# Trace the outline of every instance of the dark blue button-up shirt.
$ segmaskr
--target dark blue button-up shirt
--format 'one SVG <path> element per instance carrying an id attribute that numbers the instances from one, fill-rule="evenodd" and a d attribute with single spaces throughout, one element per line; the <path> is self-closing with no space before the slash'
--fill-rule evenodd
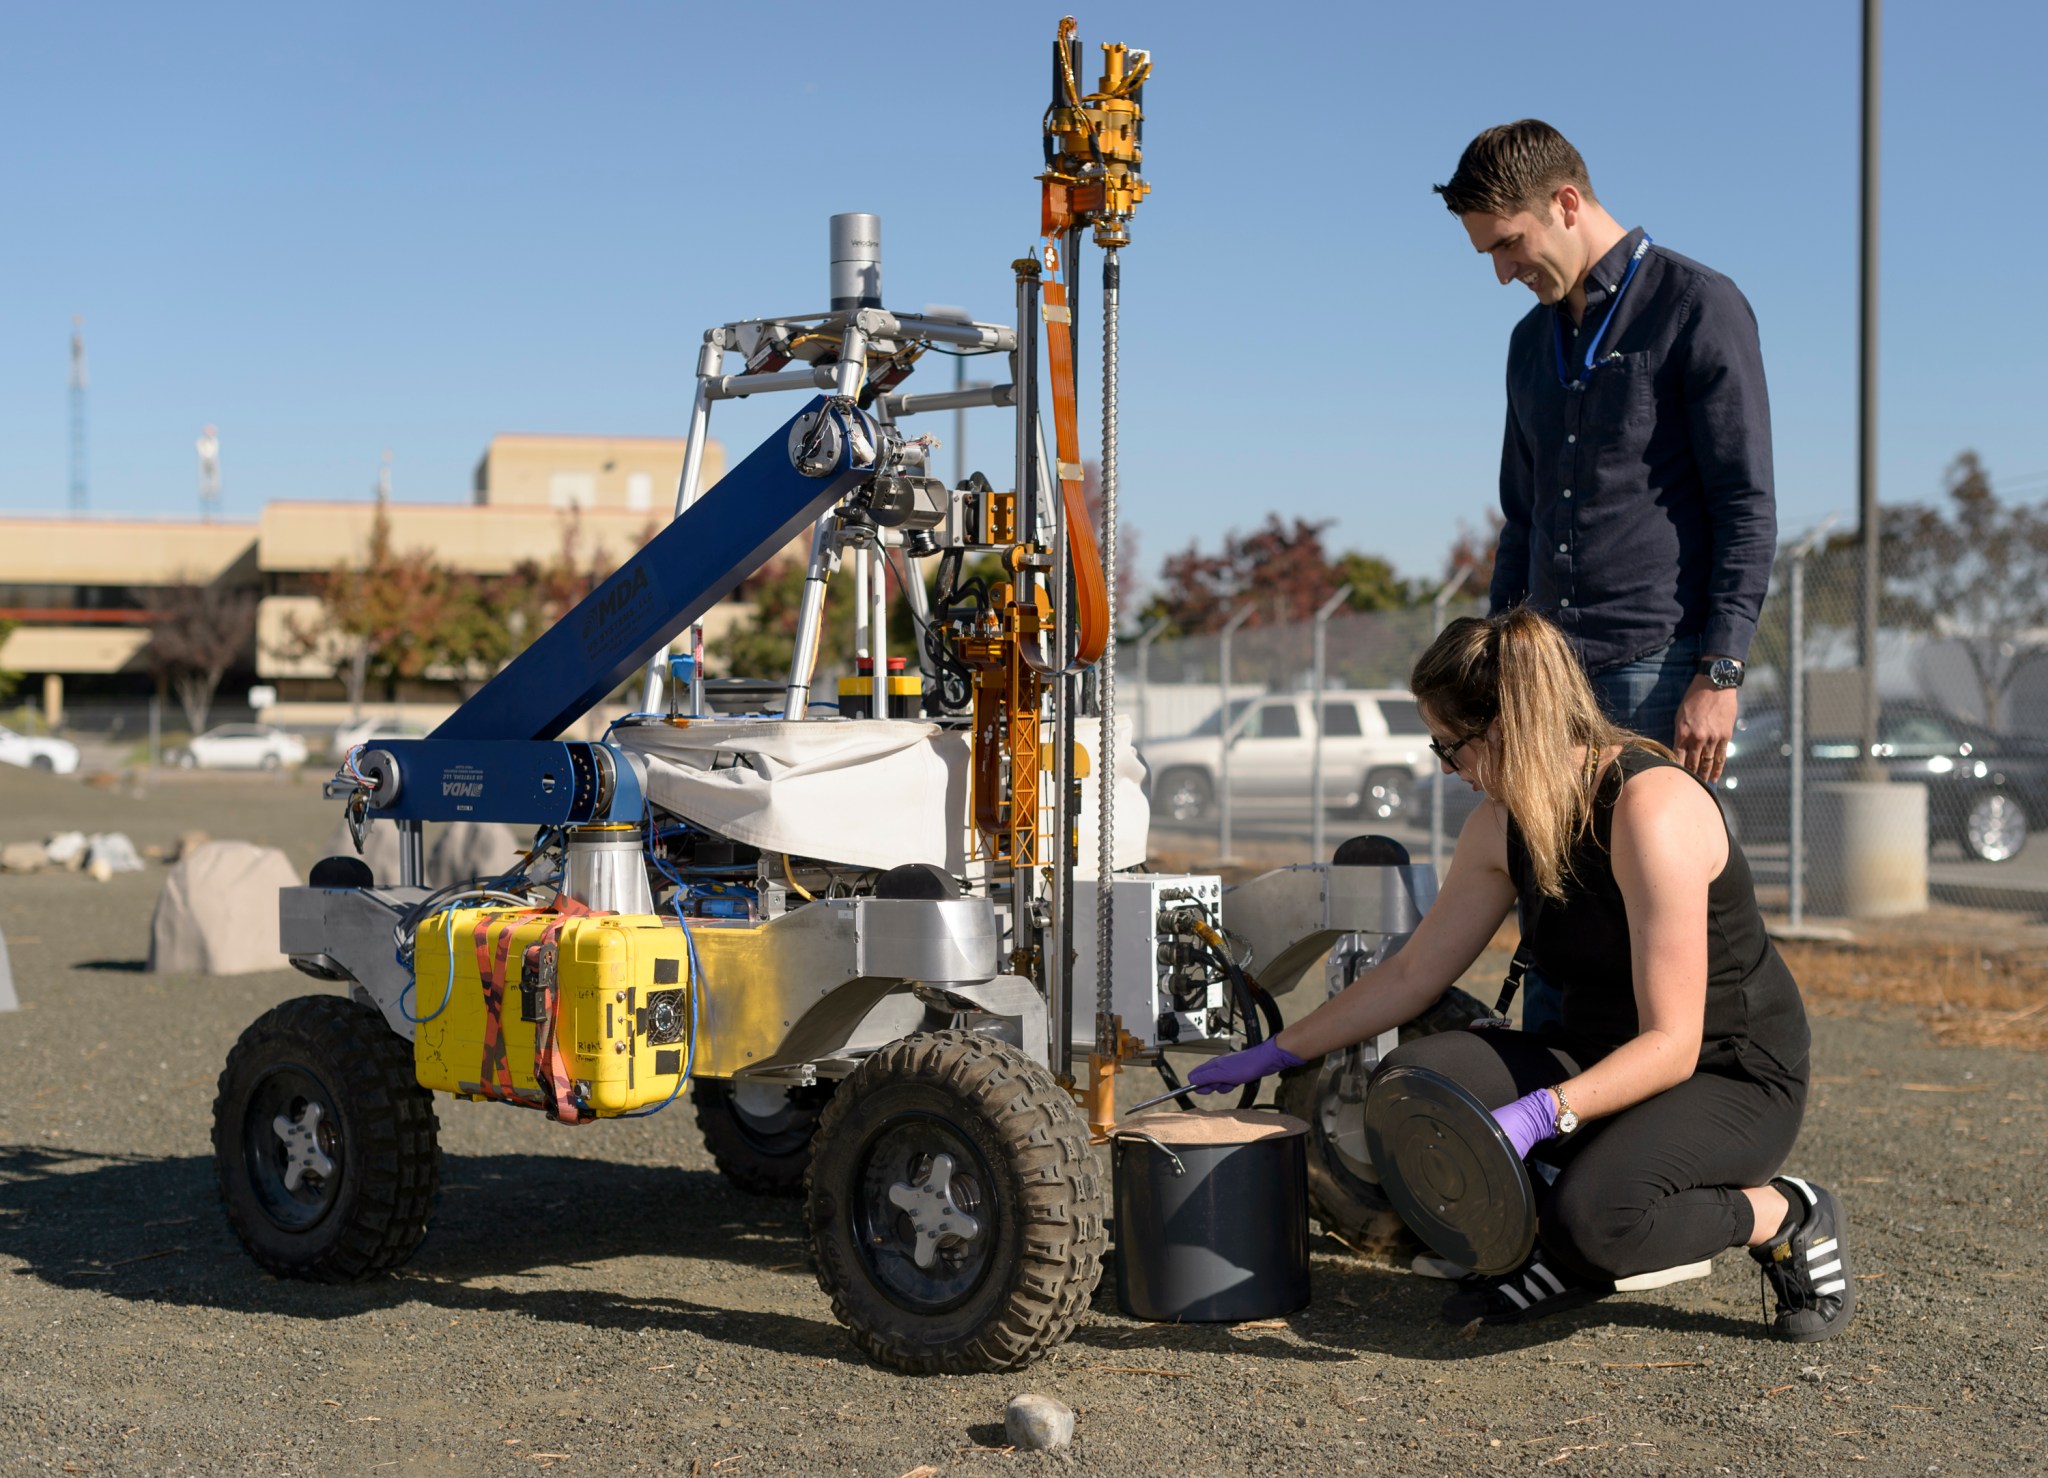
<path id="1" fill-rule="evenodd" d="M 1701 635 L 1703 654 L 1747 658 L 1770 574 L 1776 533 L 1769 408 L 1756 321 L 1748 302 L 1727 277 L 1651 244 L 1598 344 L 1598 365 L 1589 377 L 1582 366 L 1643 234 L 1638 228 L 1596 262 L 1586 282 L 1586 312 L 1576 327 L 1564 305 L 1534 307 L 1512 333 L 1507 366 L 1507 414 L 1500 479 L 1501 530 L 1490 596 L 1496 612 L 1524 599 L 1557 621 L 1592 672 L 1654 653 L 1681 636 Z M 1566 379 L 1579 379 L 1583 389 L 1560 384 L 1555 338 L 1561 326 Z"/>

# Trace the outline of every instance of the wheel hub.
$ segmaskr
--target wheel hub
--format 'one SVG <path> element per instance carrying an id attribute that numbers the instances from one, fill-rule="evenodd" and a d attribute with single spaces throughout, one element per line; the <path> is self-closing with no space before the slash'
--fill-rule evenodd
<path id="1" fill-rule="evenodd" d="M 888 1188 L 888 1200 L 905 1214 L 914 1236 L 913 1261 L 921 1270 L 933 1267 L 941 1242 L 971 1243 L 981 1235 L 981 1223 L 955 1201 L 952 1184 L 955 1163 L 948 1153 L 933 1154 L 923 1176 L 914 1184 L 900 1180 Z"/>
<path id="2" fill-rule="evenodd" d="M 1378 1179 L 1365 1144 L 1363 1111 L 1366 1083 L 1374 1057 L 1369 1059 L 1363 1051 L 1354 1050 L 1345 1054 L 1341 1068 L 1325 1067 L 1319 1075 L 1317 1105 L 1319 1125 L 1325 1140 L 1345 1168 L 1360 1179 L 1374 1182 Z"/>
<path id="3" fill-rule="evenodd" d="M 308 1102 L 296 1116 L 281 1112 L 273 1118 L 271 1128 L 285 1148 L 286 1160 L 283 1175 L 284 1186 L 288 1191 L 298 1192 L 308 1172 L 324 1180 L 334 1173 L 334 1162 L 321 1146 L 321 1134 L 324 1112 L 319 1102 Z"/>

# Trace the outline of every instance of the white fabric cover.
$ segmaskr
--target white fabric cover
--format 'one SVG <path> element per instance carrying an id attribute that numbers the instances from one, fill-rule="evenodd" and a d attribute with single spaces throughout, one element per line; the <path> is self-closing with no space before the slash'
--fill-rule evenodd
<path id="1" fill-rule="evenodd" d="M 760 848 L 865 868 L 884 868 L 912 862 L 932 863 L 959 875 L 967 862 L 970 748 L 967 734 L 922 721 L 887 719 L 711 719 L 676 726 L 649 723 L 614 730 L 613 741 L 646 763 L 645 789 L 655 805 L 719 834 Z M 1140 785 L 1142 771 L 1125 729 L 1119 728 L 1116 867 L 1132 866 L 1144 859 L 1150 815 Z M 1085 780 L 1076 875 L 1093 877 L 1096 861 L 1095 782 Z M 1092 753 L 1097 730 L 1085 724 L 1081 745 Z"/>
<path id="2" fill-rule="evenodd" d="M 289 963 L 279 948 L 279 890 L 301 882 L 283 851 L 242 841 L 215 841 L 204 844 L 170 870 L 152 918 L 149 970 L 161 973 L 228 975 L 285 968 Z"/>

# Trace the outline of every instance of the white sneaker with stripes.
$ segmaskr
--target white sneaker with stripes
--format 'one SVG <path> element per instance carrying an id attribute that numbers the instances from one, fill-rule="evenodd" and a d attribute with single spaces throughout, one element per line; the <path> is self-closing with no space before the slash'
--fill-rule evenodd
<path id="1" fill-rule="evenodd" d="M 1813 1342 L 1831 1337 L 1849 1324 L 1855 1305 L 1854 1277 L 1848 1256 L 1846 1214 L 1833 1193 L 1798 1177 L 1779 1176 L 1772 1183 L 1801 1217 L 1791 1231 L 1774 1241 L 1749 1250 L 1776 1296 L 1777 1308 L 1773 1329 L 1777 1337 L 1794 1342 Z"/>

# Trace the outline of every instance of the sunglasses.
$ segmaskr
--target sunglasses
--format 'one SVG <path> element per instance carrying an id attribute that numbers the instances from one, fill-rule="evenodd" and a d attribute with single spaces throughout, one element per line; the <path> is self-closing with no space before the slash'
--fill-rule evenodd
<path id="1" fill-rule="evenodd" d="M 1458 751 L 1481 735 L 1469 734 L 1445 746 L 1433 738 L 1427 740 L 1427 747 L 1440 761 L 1455 770 L 1458 766 L 1455 757 Z"/>

